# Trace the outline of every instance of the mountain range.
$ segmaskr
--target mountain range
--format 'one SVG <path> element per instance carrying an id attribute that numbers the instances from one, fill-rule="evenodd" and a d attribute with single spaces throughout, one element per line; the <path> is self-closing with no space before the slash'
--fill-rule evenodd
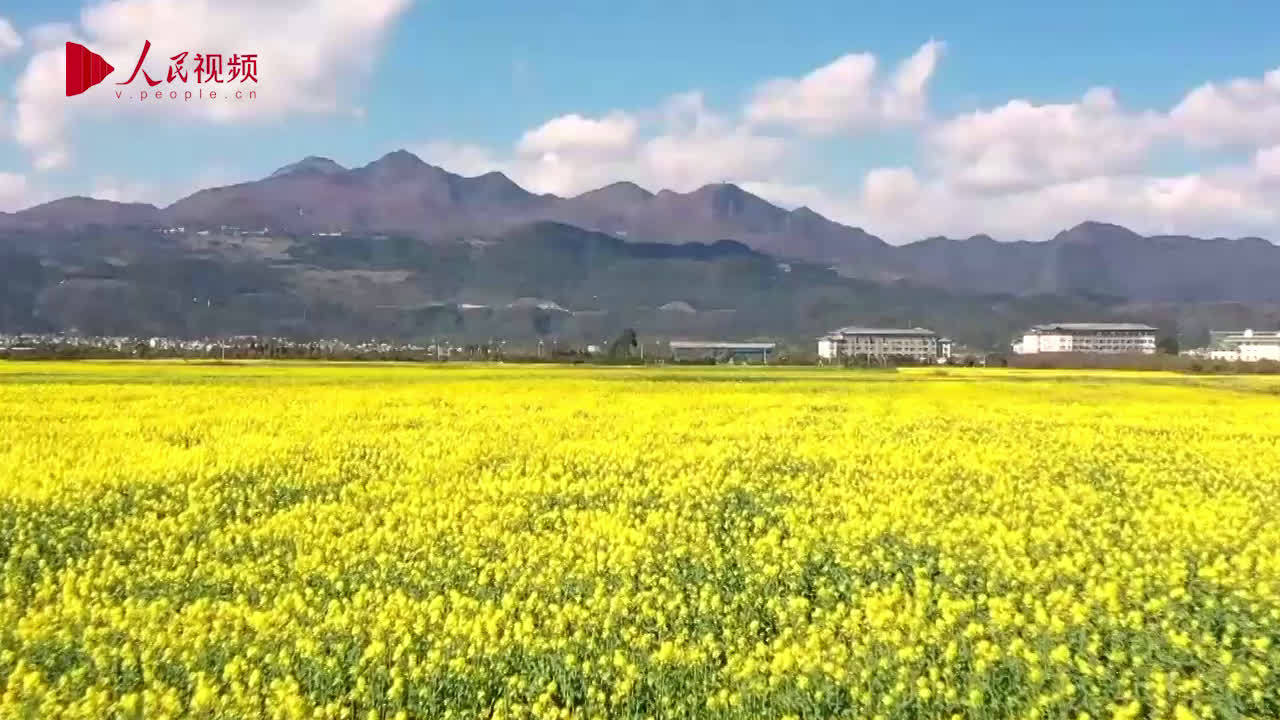
<path id="1" fill-rule="evenodd" d="M 590 329 L 561 328 L 555 332 L 599 334 L 624 321 L 675 334 L 792 332 L 801 337 L 833 324 L 872 321 L 944 325 L 936 328 L 974 343 L 995 343 L 1023 321 L 1125 318 L 1161 321 L 1172 333 L 1198 335 L 1212 323 L 1271 322 L 1280 299 L 1280 247 L 1258 238 L 1145 237 L 1117 225 L 1087 221 L 1040 242 L 1002 242 L 983 235 L 962 239 L 936 237 L 896 247 L 860 228 L 836 223 L 807 208 L 783 209 L 732 184 L 710 184 L 688 193 L 649 191 L 625 181 L 572 197 L 530 193 L 499 172 L 467 178 L 431 165 L 406 151 L 397 151 L 352 170 L 324 157 L 308 157 L 255 181 L 199 191 L 166 207 L 71 197 L 0 217 L 0 261 L 6 286 L 0 293 L 0 329 L 106 327 L 170 332 L 233 331 L 236 320 L 192 321 L 192 310 L 166 310 L 166 293 L 199 298 L 214 274 L 224 299 L 254 297 L 279 319 L 301 312 L 305 321 L 242 330 L 343 331 L 376 327 L 394 334 L 502 332 L 539 335 L 550 326 L 503 328 L 499 322 L 469 322 L 462 307 L 503 308 L 525 297 L 527 309 L 559 308 L 606 318 Z M 359 319 L 370 311 L 453 307 L 461 319 L 453 326 L 398 320 L 385 327 Z M 108 291 L 127 295 L 117 320 L 81 296 Z M 326 325 L 308 307 L 344 308 L 345 320 Z M 977 315 L 963 321 L 929 303 L 968 308 Z M 657 311 L 663 322 L 635 314 L 659 306 L 686 309 Z M 674 285 L 669 278 L 682 275 L 707 287 Z M 138 275 L 168 267 L 163 277 Z"/>

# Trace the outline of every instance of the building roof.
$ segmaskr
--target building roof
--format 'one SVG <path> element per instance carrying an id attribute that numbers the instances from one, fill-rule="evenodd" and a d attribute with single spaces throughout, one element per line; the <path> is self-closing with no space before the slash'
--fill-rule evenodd
<path id="1" fill-rule="evenodd" d="M 1158 329 L 1149 325 L 1138 323 L 1051 323 L 1032 326 L 1032 330 L 1037 332 L 1050 331 L 1077 332 L 1133 331 L 1139 331 L 1154 332 Z"/>
<path id="2" fill-rule="evenodd" d="M 1210 331 L 1211 347 L 1223 347 L 1231 345 L 1248 344 L 1268 344 L 1280 342 L 1280 331 L 1269 331 L 1244 330 L 1240 331 Z"/>
<path id="3" fill-rule="evenodd" d="M 1231 337 L 1236 336 L 1243 337 L 1247 335 L 1258 336 L 1271 336 L 1280 335 L 1280 330 L 1261 330 L 1246 329 L 1242 330 L 1209 330 L 1211 336 Z"/>
<path id="4" fill-rule="evenodd" d="M 690 304 L 684 301 L 672 301 L 658 307 L 658 310 L 672 312 L 695 313 L 696 309 Z"/>
<path id="5" fill-rule="evenodd" d="M 714 341 L 674 341 L 670 341 L 670 347 L 676 349 L 736 350 L 757 351 L 771 350 L 775 349 L 777 343 L 767 342 L 736 342 Z"/>
<path id="6" fill-rule="evenodd" d="M 885 336 L 905 336 L 909 337 L 930 336 L 937 335 L 934 331 L 923 328 L 875 328 L 852 326 L 848 326 L 831 331 L 827 336 L 846 335 Z"/>
<path id="7" fill-rule="evenodd" d="M 528 297 L 522 297 L 507 305 L 507 308 L 514 309 L 535 309 L 549 310 L 561 312 L 570 312 L 553 301 L 540 298 Z"/>

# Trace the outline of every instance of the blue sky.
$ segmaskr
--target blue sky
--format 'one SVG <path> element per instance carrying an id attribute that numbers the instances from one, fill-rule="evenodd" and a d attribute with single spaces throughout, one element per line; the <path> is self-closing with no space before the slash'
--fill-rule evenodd
<path id="1" fill-rule="evenodd" d="M 211 12 L 229 25 L 217 33 L 148 15 L 162 0 L 51 1 L 0 8 L 24 43 L 0 59 L 0 84 L 12 88 L 1 106 L 0 171 L 10 177 L 8 207 L 78 192 L 164 203 L 197 186 L 255 178 L 310 153 L 358 166 L 400 146 L 463 166 L 457 171 L 503 170 L 536 189 L 569 192 L 629 171 L 643 184 L 685 186 L 722 178 L 739 182 L 785 205 L 806 202 L 831 215 L 891 234 L 978 232 L 988 216 L 995 232 L 1032 238 L 1078 215 L 1105 213 L 1150 231 L 1269 232 L 1278 227 L 1265 202 L 1276 197 L 1263 168 L 1280 133 L 1225 127 L 1203 113 L 1266 114 L 1280 103 L 1263 76 L 1280 65 L 1280 3 L 1085 2 L 1080 4 L 824 2 L 747 4 L 739 2 L 551 3 L 373 0 L 369 18 L 355 18 L 335 0 L 191 1 L 192 17 Z M 202 42 L 261 54 L 262 92 L 299 96 L 220 118 L 192 109 L 146 112 L 98 98 L 46 98 L 17 117 L 25 93 L 20 86 L 41 51 L 69 32 L 40 27 L 69 22 L 72 34 L 96 50 L 136 44 Z M 919 112 L 892 119 L 870 110 L 815 131 L 810 102 L 844 103 L 855 94 L 792 86 L 792 96 L 777 95 L 773 111 L 752 110 L 769 80 L 800 79 L 850 53 L 875 56 L 874 96 L 899 65 L 933 39 L 941 49 L 921 94 Z M 520 139 L 553 119 L 573 114 L 592 122 L 621 112 L 629 147 L 611 145 L 604 161 L 562 135 L 598 127 L 569 125 L 536 148 Z M 656 119 L 676 95 L 699 92 L 697 132 L 679 135 Z M 1213 82 L 1223 101 L 1190 119 L 1155 119 L 1147 130 L 1142 115 L 1166 116 L 1193 90 Z M 985 139 L 946 133 L 950 121 L 999 110 L 1016 101 L 1026 101 L 1032 112 L 997 116 Z M 287 40 L 317 57 L 317 75 L 275 73 Z M 1072 115 L 1088 90 L 1109 87 L 1114 106 Z M 58 138 L 33 139 L 44 112 L 69 118 Z M 1115 147 L 1115 134 L 1148 133 L 1140 148 Z M 1229 82 L 1252 81 L 1258 90 L 1230 97 Z M 1045 206 L 1045 212 L 1002 217 L 1026 202 Z M 1049 117 L 1056 116 L 1061 131 L 1032 138 Z M 308 107 L 307 93 L 326 94 L 327 108 Z M 1119 157 L 1115 162 L 1082 158 L 1092 150 Z M 938 227 L 906 217 L 937 214 Z M 97 21 L 82 21 L 82 9 L 97 6 Z M 656 156 L 675 145 L 679 162 Z M 318 32 L 284 32 L 314 22 Z M 727 160 L 734 153 L 768 158 Z M 698 176 L 703 150 L 708 174 Z M 342 28 L 360 26 L 352 40 Z M 937 137 L 952 138 L 940 152 Z"/>

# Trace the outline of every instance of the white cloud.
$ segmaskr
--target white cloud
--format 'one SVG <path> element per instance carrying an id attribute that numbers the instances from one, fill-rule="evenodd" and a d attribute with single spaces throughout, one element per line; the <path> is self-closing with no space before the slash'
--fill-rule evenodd
<path id="1" fill-rule="evenodd" d="M 1155 216 L 1167 220 L 1174 225 L 1196 224 L 1203 227 L 1206 222 L 1219 224 L 1224 216 L 1234 216 L 1237 222 L 1256 225 L 1276 222 L 1276 214 L 1250 184 L 1235 182 L 1229 177 L 1193 173 L 1179 176 L 1147 178 L 1141 188 L 1149 211 Z"/>
<path id="2" fill-rule="evenodd" d="M 1280 206 L 1273 200 L 1280 189 L 1280 69 L 1256 78 L 1200 86 L 1169 111 L 1125 108 L 1109 88 L 1096 88 L 1069 102 L 1047 103 L 1021 98 L 930 123 L 927 93 L 945 46 L 930 40 L 890 72 L 882 72 L 874 55 L 851 53 L 800 77 L 765 81 L 740 108 L 714 109 L 699 91 L 675 94 L 655 107 L 618 110 L 596 115 L 568 111 L 526 131 L 503 148 L 435 140 L 412 148 L 426 160 L 468 176 L 499 170 L 533 191 L 572 195 L 624 179 L 654 190 L 689 191 L 708 183 L 729 181 L 789 208 L 801 205 L 899 242 L 940 234 L 962 236 L 986 232 L 1002 239 L 1043 239 L 1087 219 L 1115 222 L 1139 231 L 1280 237 Z M 348 80 L 364 75 L 384 31 L 410 0 L 373 0 L 357 5 L 335 0 L 283 0 L 263 9 L 253 0 L 232 0 L 212 11 L 213 0 L 194 0 L 196 22 L 178 23 L 171 0 L 109 0 L 85 12 L 78 27 L 48 26 L 32 30 L 27 37 L 35 52 L 18 84 L 17 138 L 35 154 L 37 167 L 55 167 L 68 159 L 70 120 L 82 114 L 120 112 L 108 88 L 80 103 L 62 96 L 61 42 L 75 36 L 116 63 L 117 74 L 130 72 L 142 37 L 165 38 L 166 46 L 260 52 L 262 100 L 257 106 L 124 108 L 124 112 L 180 113 L 204 122 L 230 122 L 313 112 L 357 113 L 330 74 L 345 70 Z M 921 161 L 866 171 L 859 183 L 813 181 L 843 158 L 828 154 L 821 135 L 884 129 L 909 123 L 927 123 L 918 137 Z M 1148 163 L 1158 149 L 1176 142 L 1199 148 L 1235 147 L 1252 151 L 1251 160 L 1220 168 L 1207 159 L 1197 171 L 1154 173 Z M 93 194 L 111 199 L 167 203 L 175 199 L 158 185 L 100 177 Z M 36 194 L 24 177 L 0 175 L 0 203 L 28 203 Z M 271 29 L 288 25 L 295 19 L 311 38 L 297 48 Z M 163 73 L 168 61 L 154 46 L 150 65 L 154 76 Z M 187 28 L 186 34 L 150 32 L 168 22 Z M 189 189 L 212 184 L 201 177 Z"/>
<path id="3" fill-rule="evenodd" d="M 408 148 L 425 161 L 464 176 L 475 176 L 496 170 L 507 170 L 505 162 L 498 159 L 489 148 L 473 144 L 444 141 L 433 141 Z"/>
<path id="4" fill-rule="evenodd" d="M 742 182 L 762 179 L 781 159 L 785 151 L 784 140 L 755 134 L 744 128 L 734 128 L 726 132 L 706 135 L 661 135 L 649 141 L 640 152 L 640 160 L 650 176 L 664 187 L 688 190 L 708 183 L 721 182 Z"/>
<path id="5" fill-rule="evenodd" d="M 1254 158 L 1254 167 L 1261 178 L 1270 179 L 1280 179 L 1280 145 L 1276 145 L 1256 152 Z"/>
<path id="6" fill-rule="evenodd" d="M 0 59 L 15 53 L 22 47 L 23 43 L 22 38 L 9 20 L 0 16 Z"/>
<path id="7" fill-rule="evenodd" d="M 154 186 L 148 183 L 107 176 L 96 178 L 88 195 L 94 198 L 116 202 L 130 203 L 137 202 L 154 202 L 156 191 Z"/>
<path id="8" fill-rule="evenodd" d="M 164 207 L 201 189 L 228 185 L 244 180 L 238 174 L 221 167 L 209 167 L 191 175 L 164 182 L 148 182 L 108 175 L 94 178 L 88 193 L 90 197 L 124 203 L 147 203 L 160 207 Z"/>
<path id="9" fill-rule="evenodd" d="M 1280 67 L 1263 74 L 1262 79 L 1240 78 L 1221 84 L 1207 83 L 1189 92 L 1169 114 L 1173 130 L 1190 143 L 1206 147 L 1237 146 L 1257 146 L 1280 142 Z"/>
<path id="10" fill-rule="evenodd" d="M 900 240 L 937 234 L 964 235 L 985 232 L 1007 238 L 1041 239 L 1084 220 L 1112 221 L 1146 233 L 1259 234 L 1274 236 L 1280 233 L 1280 208 L 1272 201 L 1280 170 L 1280 73 L 1279 69 L 1261 77 L 1196 87 L 1170 112 L 1125 110 L 1109 88 L 1094 88 L 1076 102 L 1043 105 L 1019 98 L 998 107 L 958 115 L 935 125 L 924 136 L 926 176 L 905 168 L 871 170 L 858 197 L 831 204 L 834 215 L 870 225 Z M 1179 141 L 1194 147 L 1242 146 L 1259 148 L 1249 164 L 1217 166 L 1207 159 L 1200 170 L 1176 174 L 1154 174 L 1147 170 L 1153 151 Z"/>
<path id="11" fill-rule="evenodd" d="M 799 79 L 783 78 L 770 81 L 760 87 L 747 110 L 748 117 L 755 122 L 786 124 L 821 132 L 829 132 L 841 129 L 845 126 L 866 121 L 875 114 L 872 86 L 876 69 L 876 58 L 868 53 L 845 55 Z"/>
<path id="12" fill-rule="evenodd" d="M 656 118 L 669 133 L 685 135 L 696 134 L 709 134 L 723 130 L 729 121 L 720 114 L 713 111 L 707 106 L 704 93 L 697 91 L 687 91 L 670 96 L 654 111 L 647 114 Z"/>
<path id="13" fill-rule="evenodd" d="M 842 196 L 828 195 L 827 202 L 814 208 L 837 220 L 867 228 L 893 242 L 904 242 L 936 235 L 963 237 L 983 233 L 1005 240 L 1042 240 L 1088 219 L 1116 223 L 1145 234 L 1184 233 L 1207 236 L 1270 234 L 1280 225 L 1280 211 L 1270 202 L 1256 175 L 1241 168 L 1171 176 L 1128 174 L 1100 176 L 999 193 L 978 192 L 951 184 L 940 178 L 922 179 L 906 168 L 883 168 L 869 171 L 858 194 Z"/>
<path id="14" fill-rule="evenodd" d="M 66 41 L 82 41 L 74 24 L 66 22 L 51 22 L 34 26 L 27 32 L 27 38 L 31 44 L 33 51 L 40 51 L 53 49 L 62 50 Z"/>
<path id="15" fill-rule="evenodd" d="M 782 138 L 761 134 L 708 108 L 701 92 L 673 95 L 656 108 L 636 113 L 616 111 L 600 117 L 589 117 L 574 113 L 556 117 L 523 134 L 510 151 L 498 151 L 468 143 L 429 142 L 413 148 L 423 159 L 468 176 L 494 170 L 502 171 L 532 191 L 574 195 L 624 178 L 647 187 L 688 191 L 709 183 L 727 181 L 743 183 L 768 181 L 784 157 L 788 145 Z"/>
<path id="16" fill-rule="evenodd" d="M 76 26 L 61 39 L 78 39 L 117 68 L 106 82 L 73 99 L 63 93 L 65 60 L 61 44 L 49 45 L 56 26 L 40 29 L 37 45 L 45 47 L 33 56 L 18 81 L 16 139 L 34 155 L 36 168 L 49 169 L 65 164 L 71 155 L 70 118 L 83 114 L 176 115 L 204 122 L 233 122 L 285 116 L 298 113 L 344 113 L 349 92 L 372 69 L 386 31 L 412 0 L 285 0 L 269 3 L 252 0 L 199 0 L 177 3 L 167 0 L 108 0 L 84 8 Z M 170 101 L 145 104 L 135 99 L 140 90 L 149 89 L 141 75 L 130 86 L 115 85 L 129 78 L 147 39 L 153 41 L 145 66 L 151 77 L 165 82 L 171 55 L 189 50 L 184 67 L 191 73 L 196 52 L 257 53 L 259 73 L 255 101 Z M 193 84 L 157 86 L 169 90 L 196 89 Z M 124 99 L 116 99 L 116 91 L 124 91 Z M 231 89 L 210 83 L 207 88 Z"/>
<path id="17" fill-rule="evenodd" d="M 876 126 L 926 116 L 925 91 L 942 50 L 941 43 L 927 43 L 883 83 L 878 81 L 874 57 L 851 54 L 800 79 L 766 83 L 739 113 L 713 111 L 698 91 L 674 95 L 656 108 L 591 117 L 570 113 L 528 131 L 510 150 L 498 151 L 475 145 L 430 143 L 423 157 L 470 175 L 497 168 L 534 191 L 574 194 L 626 178 L 651 189 L 692 190 L 705 183 L 729 181 L 787 208 L 805 205 L 842 222 L 860 226 L 898 243 L 934 235 L 966 236 L 983 232 L 1005 239 L 1043 239 L 1085 220 L 1116 222 L 1145 233 L 1177 233 L 1280 236 L 1280 207 L 1272 201 L 1280 184 L 1280 139 L 1257 150 L 1250 163 L 1160 175 L 1146 169 L 1155 150 L 1185 138 L 1186 121 L 1175 112 L 1126 109 L 1109 88 L 1093 88 L 1071 103 L 1039 103 L 1023 99 L 946 118 L 926 128 L 919 137 L 924 162 L 872 169 L 853 187 L 796 180 L 795 170 L 821 172 L 820 164 L 839 160 L 822 154 L 822 139 L 762 131 L 769 123 L 820 132 Z M 1270 75 L 1252 89 L 1255 97 L 1272 80 Z M 806 153 L 819 156 L 817 162 L 798 162 Z M 1257 129 L 1245 137 L 1266 137 Z"/>
<path id="18" fill-rule="evenodd" d="M 988 192 L 1018 191 L 1139 168 L 1162 129 L 1161 119 L 1150 113 L 1128 113 L 1120 107 L 1110 89 L 1096 88 L 1087 92 L 1079 102 L 1037 105 L 1019 98 L 996 108 L 959 115 L 932 129 L 929 138 L 931 154 L 941 173 L 956 184 L 970 189 Z"/>
<path id="19" fill-rule="evenodd" d="M 646 182 L 677 190 L 691 190 L 708 183 L 719 182 L 765 181 L 783 158 L 787 147 L 784 139 L 759 133 L 746 125 L 733 123 L 706 107 L 704 97 L 699 93 L 685 93 L 668 100 L 663 109 L 665 127 L 662 132 L 646 141 L 639 150 L 637 161 Z"/>
<path id="20" fill-rule="evenodd" d="M 53 182 L 50 175 L 31 177 L 13 173 L 0 172 L 0 212 L 12 212 L 26 209 L 55 199 L 81 195 L 103 200 L 125 203 L 148 203 L 162 208 L 201 189 L 226 185 L 242 181 L 240 174 L 220 166 L 206 168 L 191 175 L 161 182 L 152 182 L 111 175 L 102 175 L 67 185 Z"/>
<path id="21" fill-rule="evenodd" d="M 868 209 L 877 212 L 893 212 L 912 206 L 918 199 L 920 191 L 920 182 L 912 169 L 903 167 L 897 168 L 876 168 L 867 173 L 863 186 L 862 203 Z"/>
<path id="22" fill-rule="evenodd" d="M 598 119 L 585 117 L 576 113 L 565 115 L 555 118 L 524 134 L 518 144 L 518 151 L 525 154 L 568 153 L 576 152 L 596 154 L 609 154 L 623 152 L 632 147 L 638 130 L 636 120 L 625 112 L 614 112 Z"/>
<path id="23" fill-rule="evenodd" d="M 943 49 L 942 43 L 930 40 L 899 66 L 888 83 L 877 82 L 877 57 L 868 53 L 849 53 L 799 78 L 780 78 L 768 81 L 758 88 L 746 109 L 747 118 L 757 124 L 784 126 L 819 134 L 865 129 L 892 123 L 905 123 L 922 119 L 926 105 L 926 90 Z"/>
<path id="24" fill-rule="evenodd" d="M 22 175 L 4 172 L 0 172 L 0 212 L 10 212 L 24 208 L 30 205 L 31 198 L 26 178 Z"/>
<path id="25" fill-rule="evenodd" d="M 943 43 L 931 39 L 899 66 L 895 73 L 891 84 L 882 99 L 884 114 L 887 120 L 901 122 L 912 122 L 920 119 L 924 114 L 927 104 L 927 88 L 944 49 Z"/>
<path id="26" fill-rule="evenodd" d="M 781 207 L 793 210 L 803 206 L 812 209 L 818 207 L 828 207 L 833 205 L 832 199 L 826 190 L 816 185 L 796 184 L 774 181 L 748 181 L 740 184 L 743 189 Z"/>

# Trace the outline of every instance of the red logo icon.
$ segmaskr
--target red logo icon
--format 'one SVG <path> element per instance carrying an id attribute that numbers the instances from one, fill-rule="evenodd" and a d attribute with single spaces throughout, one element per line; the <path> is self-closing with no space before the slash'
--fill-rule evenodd
<path id="1" fill-rule="evenodd" d="M 258 55 L 254 53 L 236 53 L 225 57 L 219 53 L 184 51 L 169 57 L 170 63 L 167 74 L 154 77 L 143 67 L 153 44 L 146 40 L 130 77 L 116 85 L 124 86 L 133 84 L 140 74 L 144 85 L 129 95 L 130 99 L 159 101 L 163 99 L 190 101 L 194 99 L 205 100 L 217 100 L 220 91 L 223 99 L 256 100 L 257 89 L 226 89 L 213 87 L 204 88 L 207 83 L 216 85 L 258 83 Z M 66 63 L 66 97 L 78 96 L 101 82 L 116 69 L 101 56 L 82 45 L 69 41 L 65 43 Z M 189 88 L 181 91 L 175 89 L 163 90 L 155 88 L 163 83 L 185 85 Z M 125 91 L 117 90 L 115 94 L 117 100 L 123 100 Z"/>
<path id="2" fill-rule="evenodd" d="M 99 83 L 115 69 L 108 63 L 102 57 L 79 44 L 66 41 L 66 96 L 71 97 L 82 93 Z"/>

